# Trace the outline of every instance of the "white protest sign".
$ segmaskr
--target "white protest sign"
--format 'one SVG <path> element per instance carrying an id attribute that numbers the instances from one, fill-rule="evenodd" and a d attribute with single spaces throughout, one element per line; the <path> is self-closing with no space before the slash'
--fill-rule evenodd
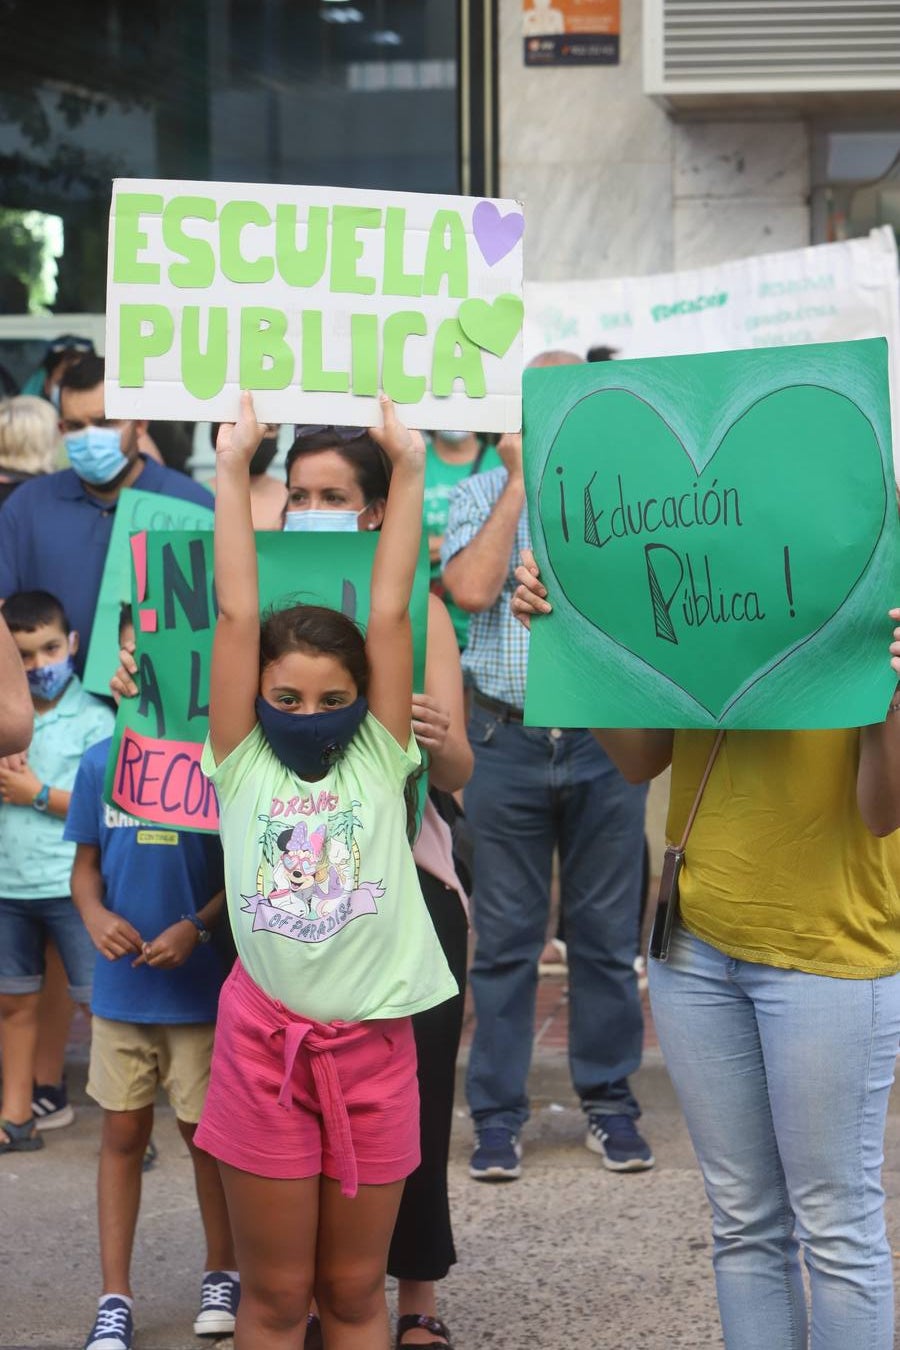
<path id="1" fill-rule="evenodd" d="M 636 358 L 839 341 L 885 336 L 889 347 L 895 456 L 900 452 L 900 291 L 896 240 L 891 227 L 883 226 L 864 238 L 753 257 L 692 271 L 619 279 L 526 283 L 525 360 L 546 349 L 562 348 L 584 355 L 591 346 L 604 345 L 616 349 L 617 358 Z"/>
<path id="2" fill-rule="evenodd" d="M 109 417 L 223 421 L 237 417 L 240 389 L 252 389 L 259 420 L 364 426 L 380 422 L 376 395 L 384 389 L 410 424 L 428 428 L 491 431 L 517 430 L 521 424 L 523 227 L 522 209 L 516 201 L 312 187 L 121 179 L 114 182 L 110 222 L 106 347 L 106 412 Z"/>

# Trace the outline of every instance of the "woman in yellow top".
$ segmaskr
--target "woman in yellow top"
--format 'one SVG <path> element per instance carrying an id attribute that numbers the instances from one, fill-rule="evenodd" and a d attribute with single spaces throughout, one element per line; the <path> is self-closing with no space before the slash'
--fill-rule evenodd
<path id="1" fill-rule="evenodd" d="M 886 1113 L 900 1036 L 900 756 L 900 700 L 895 696 L 882 723 L 848 731 L 726 732 L 698 807 L 680 879 L 680 910 L 667 961 L 650 961 L 650 997 L 660 1043 L 685 1115 L 713 1211 L 714 1269 L 726 1350 L 886 1350 L 893 1345 L 892 1263 L 885 1227 L 881 1171 Z M 597 730 L 595 734 L 627 779 L 642 782 L 673 766 L 667 836 L 680 839 L 711 751 L 713 732 L 661 730 Z M 512 610 L 523 622 L 550 609 L 534 560 L 524 554 Z M 893 668 L 900 674 L 900 626 L 890 647 Z M 803 1248 L 812 1304 L 807 1308 L 800 1267 Z"/>

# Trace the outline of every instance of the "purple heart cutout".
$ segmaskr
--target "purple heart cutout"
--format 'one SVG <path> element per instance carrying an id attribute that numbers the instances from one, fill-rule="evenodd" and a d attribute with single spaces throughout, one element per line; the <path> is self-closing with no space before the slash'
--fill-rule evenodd
<path id="1" fill-rule="evenodd" d="M 514 211 L 502 216 L 492 201 L 483 199 L 476 206 L 473 213 L 473 226 L 476 242 L 487 264 L 491 267 L 512 251 L 522 236 L 524 228 L 524 215 L 520 212 Z"/>

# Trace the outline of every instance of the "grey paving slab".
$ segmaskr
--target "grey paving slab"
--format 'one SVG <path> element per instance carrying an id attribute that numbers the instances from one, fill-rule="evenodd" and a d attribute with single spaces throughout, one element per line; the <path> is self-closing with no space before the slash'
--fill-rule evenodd
<path id="1" fill-rule="evenodd" d="M 628 1176 L 609 1175 L 583 1146 L 583 1127 L 560 1055 L 539 1056 L 532 1075 L 534 1115 L 525 1132 L 525 1169 L 522 1181 L 498 1187 L 472 1182 L 466 1173 L 472 1131 L 462 1110 L 456 1118 L 451 1163 L 452 1200 L 460 1262 L 442 1287 L 441 1312 L 453 1329 L 458 1350 L 531 1350 L 620 1350 L 703 1350 L 721 1345 L 709 1266 L 709 1221 L 701 1182 L 668 1078 L 658 1055 L 652 1052 L 635 1082 L 658 1165 L 651 1173 Z M 75 1126 L 49 1136 L 43 1153 L 0 1157 L 0 1350 L 79 1350 L 93 1314 L 97 1281 L 94 1186 L 100 1120 L 97 1108 L 81 1103 Z M 200 1344 L 191 1331 L 202 1256 L 200 1227 L 193 1198 L 191 1166 L 169 1110 L 160 1109 L 155 1133 L 161 1161 L 146 1178 L 134 1265 L 137 1323 L 136 1350 L 195 1350 Z M 890 1224 L 895 1247 L 900 1247 L 900 1100 L 894 1102 L 889 1124 L 886 1171 Z"/>

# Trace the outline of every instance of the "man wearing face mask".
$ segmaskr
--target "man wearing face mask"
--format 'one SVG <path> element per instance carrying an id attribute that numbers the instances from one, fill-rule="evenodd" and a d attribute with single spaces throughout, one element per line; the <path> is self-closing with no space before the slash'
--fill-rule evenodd
<path id="1" fill-rule="evenodd" d="M 80 676 L 87 651 L 118 498 L 125 486 L 210 506 L 209 492 L 183 475 L 150 460 L 139 452 L 138 443 L 147 423 L 136 421 L 107 421 L 104 412 L 104 360 L 90 352 L 68 367 L 60 382 L 60 425 L 71 467 L 22 484 L 0 509 L 0 597 L 22 590 L 46 590 L 59 598 L 82 642 L 74 663 Z"/>
<path id="2" fill-rule="evenodd" d="M 272 475 L 268 471 L 277 453 L 279 425 L 267 425 L 262 439 L 249 464 L 251 516 L 254 530 L 278 530 L 282 528 L 287 496 L 287 491 L 283 480 Z M 210 428 L 210 439 L 214 450 L 220 424 L 213 423 Z M 209 483 L 210 489 L 215 493 L 215 477 Z"/>
<path id="3" fill-rule="evenodd" d="M 432 589 L 444 600 L 451 617 L 460 650 L 464 650 L 467 642 L 469 615 L 452 601 L 452 597 L 446 592 L 442 582 L 440 555 L 450 510 L 450 501 L 455 488 L 465 478 L 503 466 L 495 447 L 485 445 L 470 431 L 434 430 L 426 444 L 426 471 L 424 497 L 424 525 L 429 544 Z"/>

